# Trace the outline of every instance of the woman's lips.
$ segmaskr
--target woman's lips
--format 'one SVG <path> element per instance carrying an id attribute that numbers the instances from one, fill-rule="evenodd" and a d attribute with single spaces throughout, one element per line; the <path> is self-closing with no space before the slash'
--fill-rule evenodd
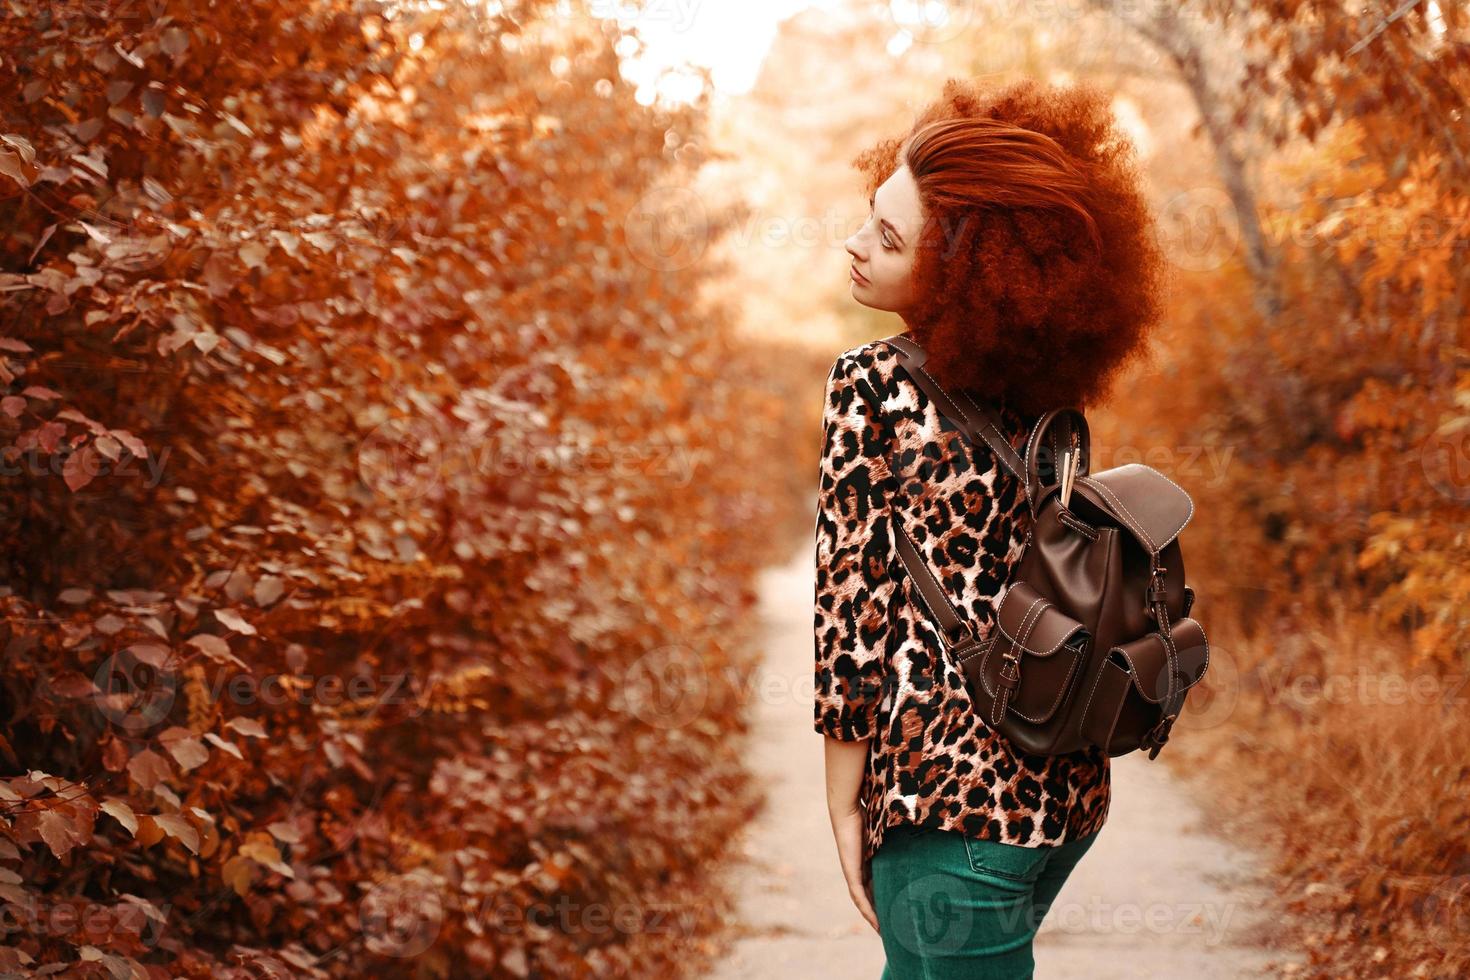
<path id="1" fill-rule="evenodd" d="M 855 266 L 850 269 L 850 278 L 855 282 L 865 285 L 870 284 L 870 281 L 864 276 L 856 270 Z"/>

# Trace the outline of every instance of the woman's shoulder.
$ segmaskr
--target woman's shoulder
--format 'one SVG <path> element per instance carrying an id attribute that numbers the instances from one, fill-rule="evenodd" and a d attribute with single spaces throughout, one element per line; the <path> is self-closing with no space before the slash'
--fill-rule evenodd
<path id="1" fill-rule="evenodd" d="M 879 377 L 891 377 L 898 362 L 897 351 L 883 338 L 872 340 L 845 350 L 835 357 L 834 368 L 850 377 L 854 377 L 860 374 L 867 374 Z"/>
<path id="2" fill-rule="evenodd" d="M 901 398 L 903 382 L 907 381 L 911 387 L 912 382 L 900 366 L 901 358 L 897 350 L 880 338 L 849 348 L 836 356 L 832 369 L 833 374 L 845 383 L 856 386 L 866 398 L 875 403 L 887 414 Z"/>
<path id="3" fill-rule="evenodd" d="M 833 369 L 851 382 L 866 381 L 882 401 L 891 405 L 900 400 L 914 408 L 930 406 L 933 402 L 904 366 L 900 351 L 884 337 L 847 349 L 837 356 Z M 976 417 L 1000 417 L 1008 437 L 1024 446 L 1026 436 L 1038 416 L 1013 409 L 1005 400 L 982 388 L 945 389 L 957 411 Z M 892 336 L 911 337 L 909 330 Z M 938 406 L 934 406 L 933 413 L 938 415 Z M 907 398 L 899 398 L 906 392 Z"/>

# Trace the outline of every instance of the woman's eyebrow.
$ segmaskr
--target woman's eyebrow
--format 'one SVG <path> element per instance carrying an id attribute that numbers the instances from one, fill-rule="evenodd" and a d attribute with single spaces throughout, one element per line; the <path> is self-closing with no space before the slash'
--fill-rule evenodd
<path id="1" fill-rule="evenodd" d="M 880 224 L 886 227 L 895 237 L 901 246 L 904 244 L 904 239 L 898 232 L 896 228 L 891 222 L 886 219 L 880 219 Z M 870 195 L 869 203 L 871 208 L 875 207 L 875 195 Z"/>

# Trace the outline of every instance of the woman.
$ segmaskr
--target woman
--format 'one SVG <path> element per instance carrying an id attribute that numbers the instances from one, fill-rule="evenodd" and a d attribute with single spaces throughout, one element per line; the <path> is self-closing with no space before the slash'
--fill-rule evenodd
<path id="1" fill-rule="evenodd" d="M 1022 752 L 987 724 L 974 707 L 895 551 L 892 527 L 901 522 L 948 594 L 984 637 L 990 628 L 1031 519 L 1022 488 L 982 442 L 970 445 L 910 379 L 889 347 L 875 341 L 840 354 L 827 378 L 816 541 L 816 730 L 824 734 L 829 815 L 851 898 L 885 944 L 885 980 L 913 977 L 1018 978 L 1032 974 L 1032 937 L 1062 884 L 1103 827 L 1110 805 L 1110 760 L 1099 748 L 1050 757 Z M 867 223 L 848 240 L 853 297 L 867 307 L 896 313 L 929 354 L 928 365 L 942 386 L 992 401 L 1019 452 L 1039 414 L 1052 406 L 1096 404 L 1125 365 L 1143 352 L 1148 330 L 1159 318 L 1163 264 L 1126 139 L 1117 133 L 1105 95 L 1085 85 L 1054 89 L 1027 79 L 988 97 L 967 81 L 951 80 L 903 138 L 883 141 L 855 161 L 867 179 L 871 210 Z"/>

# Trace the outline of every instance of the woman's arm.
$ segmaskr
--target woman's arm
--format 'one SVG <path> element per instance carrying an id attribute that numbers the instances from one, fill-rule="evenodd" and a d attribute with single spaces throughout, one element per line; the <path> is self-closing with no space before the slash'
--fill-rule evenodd
<path id="1" fill-rule="evenodd" d="M 887 656 L 891 604 L 898 599 L 890 522 L 893 479 L 887 459 L 891 433 L 872 383 L 854 357 L 837 357 L 825 384 L 822 446 L 815 527 L 814 684 L 814 729 L 823 735 L 828 808 L 842 870 L 855 906 L 876 931 L 879 925 L 862 875 L 865 811 L 860 801 L 868 754 L 879 725 L 879 707 L 891 677 Z"/>
<path id="2" fill-rule="evenodd" d="M 826 736 L 824 740 L 827 805 L 840 863 L 852 900 L 863 917 L 876 932 L 879 928 L 871 897 L 863 883 L 861 868 L 864 827 L 864 812 L 859 797 L 871 739 L 846 741 Z"/>

